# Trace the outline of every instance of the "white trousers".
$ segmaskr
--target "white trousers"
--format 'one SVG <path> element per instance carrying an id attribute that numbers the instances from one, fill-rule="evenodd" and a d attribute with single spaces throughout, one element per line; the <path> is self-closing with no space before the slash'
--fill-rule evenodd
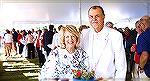
<path id="1" fill-rule="evenodd" d="M 144 71 L 143 73 L 139 73 L 139 78 L 134 78 L 133 81 L 150 81 L 150 78 L 147 77 Z"/>

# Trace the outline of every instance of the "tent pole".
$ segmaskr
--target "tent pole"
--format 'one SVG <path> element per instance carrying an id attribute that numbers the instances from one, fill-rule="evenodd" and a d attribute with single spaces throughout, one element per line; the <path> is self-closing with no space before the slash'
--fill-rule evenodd
<path id="1" fill-rule="evenodd" d="M 78 1 L 80 1 L 79 4 L 79 11 L 80 17 L 79 21 L 80 27 L 82 25 L 82 21 L 81 12 L 81 0 Z"/>

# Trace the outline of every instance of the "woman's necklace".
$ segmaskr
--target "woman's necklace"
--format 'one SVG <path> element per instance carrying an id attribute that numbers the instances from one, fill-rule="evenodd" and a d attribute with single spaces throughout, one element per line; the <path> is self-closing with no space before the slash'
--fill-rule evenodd
<path id="1" fill-rule="evenodd" d="M 68 49 L 66 47 L 66 51 L 67 50 L 69 54 L 73 54 L 75 52 L 75 48 L 70 49 L 72 48 Z"/>

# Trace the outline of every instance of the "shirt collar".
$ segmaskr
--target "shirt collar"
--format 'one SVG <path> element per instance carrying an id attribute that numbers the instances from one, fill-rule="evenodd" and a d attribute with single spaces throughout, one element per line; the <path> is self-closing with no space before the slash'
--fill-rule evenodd
<path id="1" fill-rule="evenodd" d="M 92 31 L 94 35 L 99 35 L 97 36 L 109 33 L 105 31 L 107 31 L 107 27 L 104 26 L 101 31 L 97 33 L 98 32 L 95 32 L 94 28 L 91 28 L 91 32 Z"/>

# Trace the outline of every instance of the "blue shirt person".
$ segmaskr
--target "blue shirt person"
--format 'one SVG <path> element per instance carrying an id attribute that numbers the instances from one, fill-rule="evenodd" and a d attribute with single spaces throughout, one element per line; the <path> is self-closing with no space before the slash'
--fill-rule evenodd
<path id="1" fill-rule="evenodd" d="M 141 24 L 140 25 L 143 32 L 139 35 L 137 42 L 137 49 L 138 53 L 140 56 L 139 66 L 140 74 L 142 73 L 146 73 L 144 74 L 147 76 L 142 78 L 150 78 L 150 55 L 149 57 L 150 53 L 150 25 L 149 21 L 150 23 L 150 18 L 148 19 L 142 19 L 140 20 Z"/>

